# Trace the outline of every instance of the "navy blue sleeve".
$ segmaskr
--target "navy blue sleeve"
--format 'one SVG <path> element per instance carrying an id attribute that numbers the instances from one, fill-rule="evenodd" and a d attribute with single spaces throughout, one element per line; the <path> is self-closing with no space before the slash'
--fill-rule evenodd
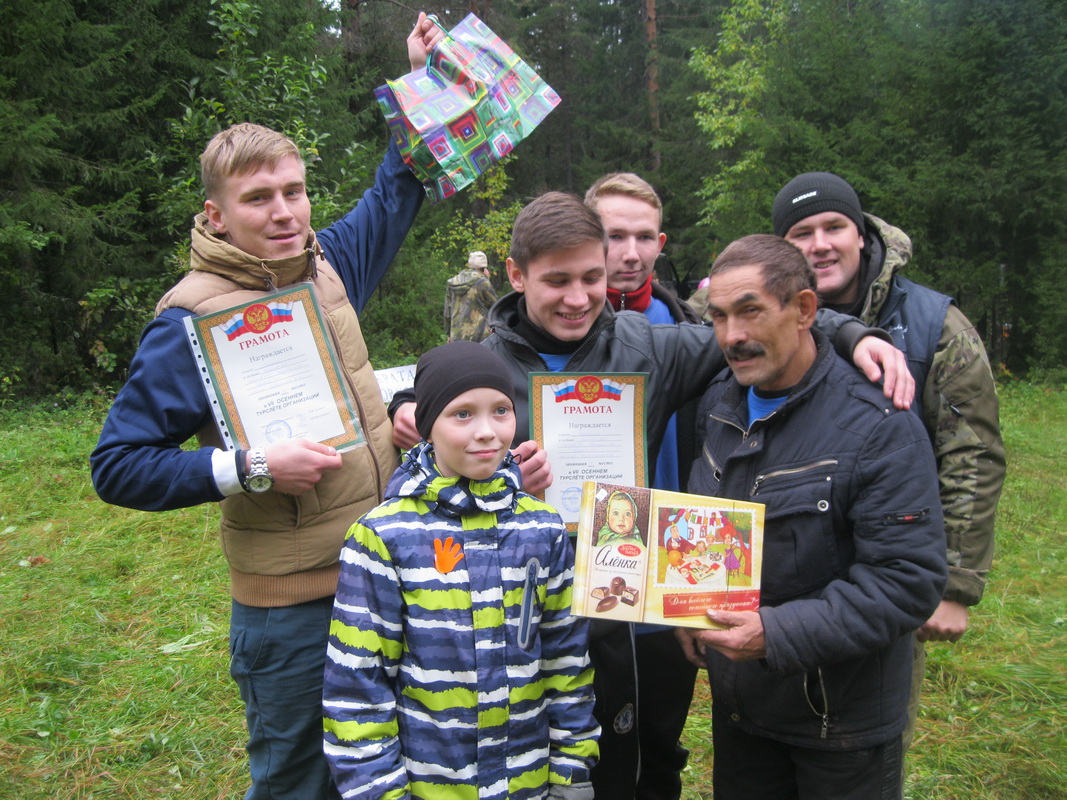
<path id="1" fill-rule="evenodd" d="M 402 160 L 395 142 L 391 140 L 385 158 L 377 170 L 374 185 L 348 214 L 323 231 L 316 234 L 330 264 L 339 272 L 354 308 L 360 312 L 386 272 L 403 242 L 421 205 L 425 193 L 421 184 Z"/>
<path id="2" fill-rule="evenodd" d="M 90 458 L 93 484 L 101 499 L 112 504 L 149 511 L 180 508 L 223 499 L 214 479 L 211 458 L 212 448 L 182 450 L 181 445 L 190 439 L 204 426 L 212 423 L 209 404 L 189 345 L 182 318 L 192 315 L 188 311 L 169 309 L 145 328 L 137 353 L 131 364 L 129 379 L 118 394 L 104 424 L 99 441 Z"/>

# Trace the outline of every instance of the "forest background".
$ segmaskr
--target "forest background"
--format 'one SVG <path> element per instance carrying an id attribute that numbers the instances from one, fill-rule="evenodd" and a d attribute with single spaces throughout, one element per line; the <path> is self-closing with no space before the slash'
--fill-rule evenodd
<path id="1" fill-rule="evenodd" d="M 665 200 L 664 228 L 669 237 L 660 277 L 684 285 L 703 277 L 715 253 L 739 235 L 770 230 L 770 205 L 778 188 L 799 171 L 833 170 L 855 185 L 866 209 L 906 230 L 916 245 L 910 277 L 953 295 L 982 333 L 999 373 L 1064 380 L 1067 368 L 1067 6 L 1060 0 L 475 0 L 427 7 L 449 27 L 473 10 L 518 51 L 564 100 L 509 160 L 455 198 L 425 207 L 388 276 L 361 317 L 377 366 L 405 363 L 443 339 L 440 316 L 444 281 L 474 248 L 488 251 L 501 290 L 510 223 L 521 204 L 548 188 L 580 193 L 604 172 L 630 169 L 649 179 Z M 0 6 L 0 300 L 7 323 L 0 330 L 0 404 L 18 397 L 111 388 L 120 382 L 157 297 L 187 268 L 187 231 L 201 203 L 197 158 L 210 135 L 238 120 L 261 122 L 292 135 L 306 152 L 316 227 L 323 227 L 349 208 L 369 184 L 388 138 L 372 89 L 408 70 L 403 41 L 420 9 L 395 0 L 29 0 Z"/>

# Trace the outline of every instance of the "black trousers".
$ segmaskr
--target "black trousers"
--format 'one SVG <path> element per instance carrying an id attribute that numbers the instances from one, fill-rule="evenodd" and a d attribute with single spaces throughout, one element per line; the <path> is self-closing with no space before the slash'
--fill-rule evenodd
<path id="1" fill-rule="evenodd" d="M 744 732 L 726 718 L 725 712 L 720 712 L 713 703 L 713 738 L 714 752 L 713 783 L 715 800 L 899 800 L 902 796 L 902 743 L 899 734 L 880 746 L 858 750 L 820 750 L 790 745 Z"/>
<path id="2" fill-rule="evenodd" d="M 600 760 L 592 771 L 591 779 L 597 800 L 628 800 L 634 797 L 640 761 L 637 728 L 637 687 L 632 624 L 613 622 L 596 622 L 592 625 L 589 645 L 590 657 L 594 669 L 595 717 L 601 726 L 600 749 Z"/>
<path id="3" fill-rule="evenodd" d="M 686 659 L 672 628 L 648 633 L 639 633 L 635 636 L 638 677 L 638 730 L 641 764 L 635 800 L 680 800 L 682 786 L 681 772 L 687 764 L 688 752 L 679 742 L 688 716 L 698 669 Z"/>
<path id="4" fill-rule="evenodd" d="M 594 668 L 595 716 L 601 727 L 600 760 L 591 777 L 597 800 L 678 800 L 681 794 L 681 771 L 685 766 L 688 753 L 678 742 L 689 711 L 697 668 L 686 661 L 672 629 L 634 636 L 631 624 L 601 623 L 591 627 L 590 656 Z"/>

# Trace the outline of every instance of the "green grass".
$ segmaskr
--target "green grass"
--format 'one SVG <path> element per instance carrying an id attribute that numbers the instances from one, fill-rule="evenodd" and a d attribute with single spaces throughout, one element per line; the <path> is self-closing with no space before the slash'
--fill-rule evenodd
<path id="1" fill-rule="evenodd" d="M 211 506 L 154 515 L 114 508 L 95 499 L 86 465 L 105 410 L 99 403 L 83 402 L 64 408 L 41 406 L 0 409 L 0 800 L 151 798 L 202 800 L 240 797 L 246 787 L 243 714 L 238 694 L 227 673 L 228 592 L 225 564 L 216 540 L 217 511 Z M 1009 456 L 1009 476 L 998 519 L 998 555 L 984 602 L 971 613 L 971 630 L 961 643 L 929 645 L 926 687 L 915 743 L 909 755 L 907 796 L 913 800 L 1029 800 L 1067 797 L 1067 544 L 1067 495 L 1062 455 L 1067 449 L 1067 393 L 1018 384 L 1002 391 L 1002 419 Z M 710 711 L 705 680 L 701 679 L 685 736 L 692 753 L 684 799 L 710 798 Z"/>

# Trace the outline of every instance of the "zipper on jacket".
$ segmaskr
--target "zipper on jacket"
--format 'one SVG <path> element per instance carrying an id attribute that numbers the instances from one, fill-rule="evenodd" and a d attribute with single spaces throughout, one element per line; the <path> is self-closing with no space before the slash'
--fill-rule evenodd
<path id="1" fill-rule="evenodd" d="M 711 468 L 712 474 L 715 480 L 721 482 L 722 470 L 714 458 L 706 442 L 705 442 L 702 448 L 703 455 L 709 466 Z"/>
<path id="2" fill-rule="evenodd" d="M 702 452 L 704 457 L 712 471 L 714 478 L 720 482 L 722 481 L 722 469 L 713 456 L 706 441 L 702 446 Z M 734 428 L 741 433 L 741 443 L 744 443 L 748 437 L 748 431 L 730 420 L 719 417 L 709 413 L 709 418 L 716 421 Z"/>
<path id="3" fill-rule="evenodd" d="M 749 431 L 732 420 L 717 416 L 709 413 L 709 418 L 716 421 L 729 426 L 739 431 L 742 435 L 741 443 L 747 442 Z"/>
<path id="4" fill-rule="evenodd" d="M 813 713 L 819 716 L 821 720 L 820 738 L 825 740 L 828 736 L 829 718 L 828 699 L 822 670 L 819 666 L 816 671 L 818 678 L 819 688 L 822 699 L 822 712 L 815 708 L 808 691 L 808 678 L 805 674 L 804 683 L 804 691 L 805 699 Z"/>
<path id="5" fill-rule="evenodd" d="M 762 483 L 769 479 L 791 475 L 799 475 L 811 470 L 827 466 L 835 466 L 839 463 L 839 459 L 824 459 L 801 467 L 789 468 L 777 470 L 759 475 L 756 478 L 751 491 L 752 496 L 757 495 Z"/>

